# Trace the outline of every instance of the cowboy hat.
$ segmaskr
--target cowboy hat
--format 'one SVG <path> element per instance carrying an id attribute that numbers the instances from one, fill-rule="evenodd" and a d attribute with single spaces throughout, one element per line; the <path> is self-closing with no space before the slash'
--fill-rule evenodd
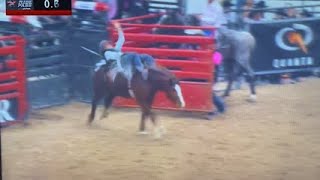
<path id="1" fill-rule="evenodd" d="M 225 7 L 230 7 L 235 5 L 229 1 L 231 0 L 225 0 L 224 2 L 223 0 L 222 6 Z"/>
<path id="2" fill-rule="evenodd" d="M 255 8 L 267 8 L 268 7 L 265 2 L 265 1 L 262 0 L 260 1 L 259 2 L 255 4 Z"/>

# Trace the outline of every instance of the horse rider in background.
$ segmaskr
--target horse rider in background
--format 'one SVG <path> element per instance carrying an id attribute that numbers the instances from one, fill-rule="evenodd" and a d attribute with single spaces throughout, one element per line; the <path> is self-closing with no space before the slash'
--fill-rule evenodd
<path id="1" fill-rule="evenodd" d="M 227 26 L 227 19 L 224 13 L 224 12 L 223 8 L 218 0 L 209 0 L 209 4 L 208 5 L 202 14 L 201 19 L 203 27 L 204 26 L 213 26 L 219 29 L 219 28 L 223 26 Z M 210 34 L 213 32 L 207 32 L 205 33 L 209 36 L 213 34 Z M 216 38 L 216 35 L 215 36 Z"/>

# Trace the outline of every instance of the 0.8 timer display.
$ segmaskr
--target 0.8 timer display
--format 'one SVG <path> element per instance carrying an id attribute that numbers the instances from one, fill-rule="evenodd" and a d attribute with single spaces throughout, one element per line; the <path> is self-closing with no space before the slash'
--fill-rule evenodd
<path id="1" fill-rule="evenodd" d="M 71 7 L 71 0 L 6 0 L 6 14 L 9 15 L 71 15 L 72 12 Z"/>
<path id="2" fill-rule="evenodd" d="M 67 10 L 71 8 L 71 1 L 65 0 L 34 0 L 34 9 L 37 10 Z"/>

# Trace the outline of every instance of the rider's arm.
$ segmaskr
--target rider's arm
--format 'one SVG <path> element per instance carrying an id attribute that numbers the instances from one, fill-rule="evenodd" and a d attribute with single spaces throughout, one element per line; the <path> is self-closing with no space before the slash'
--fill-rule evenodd
<path id="1" fill-rule="evenodd" d="M 115 26 L 117 28 L 118 34 L 118 41 L 117 41 L 115 46 L 115 50 L 120 51 L 121 51 L 121 49 L 125 41 L 124 33 L 123 32 L 121 27 L 119 23 L 116 23 Z"/>

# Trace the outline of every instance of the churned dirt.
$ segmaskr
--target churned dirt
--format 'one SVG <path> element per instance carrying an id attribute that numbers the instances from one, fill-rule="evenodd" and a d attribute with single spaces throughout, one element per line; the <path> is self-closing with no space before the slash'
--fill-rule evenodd
<path id="1" fill-rule="evenodd" d="M 203 120 L 195 113 L 165 112 L 158 112 L 158 116 L 167 129 L 167 134 L 160 140 L 154 140 L 152 135 L 142 136 L 137 134 L 140 116 L 139 110 L 124 110 L 114 109 L 108 119 L 101 120 L 97 119 L 91 127 L 86 126 L 86 119 L 90 108 L 88 104 L 74 103 L 69 105 L 42 110 L 32 113 L 29 126 L 17 125 L 2 129 L 1 135 L 2 141 L 2 152 L 3 180 L 10 180 L 139 180 L 143 179 L 162 180 L 273 180 L 320 180 L 320 79 L 308 79 L 298 84 L 282 85 L 270 85 L 258 87 L 258 103 L 245 102 L 248 92 L 247 88 L 231 92 L 232 96 L 227 101 L 228 108 L 226 114 L 217 117 L 212 121 Z M 148 123 L 149 130 L 153 127 Z"/>

